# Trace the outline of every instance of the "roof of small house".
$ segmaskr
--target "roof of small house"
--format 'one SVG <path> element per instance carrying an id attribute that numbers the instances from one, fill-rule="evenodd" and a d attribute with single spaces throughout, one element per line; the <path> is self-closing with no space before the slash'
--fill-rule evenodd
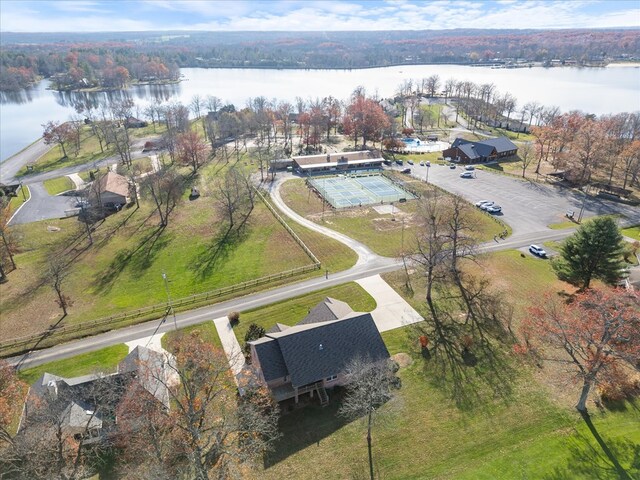
<path id="1" fill-rule="evenodd" d="M 507 138 L 503 136 L 503 137 L 492 138 L 484 140 L 478 143 L 491 146 L 495 148 L 498 154 L 509 151 L 517 150 L 517 146 L 513 142 Z"/>
<path id="2" fill-rule="evenodd" d="M 92 192 L 98 192 L 102 193 L 107 192 L 120 195 L 128 198 L 130 186 L 129 181 L 125 177 L 114 172 L 109 171 L 97 180 L 92 188 Z"/>
<path id="3" fill-rule="evenodd" d="M 471 159 L 490 156 L 495 148 L 497 154 L 503 153 L 508 151 L 517 150 L 517 146 L 506 137 L 497 137 L 475 142 L 469 141 L 462 138 L 456 138 L 450 148 L 457 148 L 462 151 L 465 155 Z"/>
<path id="4" fill-rule="evenodd" d="M 147 348 L 142 346 L 136 346 L 118 365 L 118 374 L 135 373 L 137 379 L 141 386 L 167 407 L 169 404 L 169 394 L 167 386 L 166 366 L 167 360 L 162 353 Z"/>

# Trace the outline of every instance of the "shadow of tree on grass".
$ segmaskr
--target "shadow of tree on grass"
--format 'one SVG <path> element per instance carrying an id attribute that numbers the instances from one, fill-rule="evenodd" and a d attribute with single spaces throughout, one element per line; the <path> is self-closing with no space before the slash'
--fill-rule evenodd
<path id="1" fill-rule="evenodd" d="M 640 444 L 624 438 L 616 439 L 609 438 L 600 434 L 591 420 L 588 414 L 583 414 L 583 418 L 591 434 L 581 433 L 571 439 L 568 448 L 570 452 L 570 456 L 566 466 L 556 467 L 552 473 L 544 476 L 544 480 L 563 480 L 571 478 L 595 480 L 628 480 L 640 478 Z"/>
<path id="2" fill-rule="evenodd" d="M 163 226 L 158 228 L 142 239 L 138 243 L 133 249 L 122 249 L 115 254 L 113 259 L 105 271 L 97 272 L 94 278 L 93 285 L 97 293 L 105 293 L 109 291 L 125 268 L 130 267 L 133 273 L 141 273 L 152 265 L 157 256 L 171 241 L 171 235 L 166 234 L 162 235 L 165 230 Z"/>
<path id="3" fill-rule="evenodd" d="M 207 245 L 203 247 L 193 263 L 192 270 L 201 280 L 209 277 L 220 263 L 224 261 L 248 236 L 248 230 L 244 227 L 237 229 L 229 229 L 225 226 L 224 228 L 219 230 L 218 232 Z"/>

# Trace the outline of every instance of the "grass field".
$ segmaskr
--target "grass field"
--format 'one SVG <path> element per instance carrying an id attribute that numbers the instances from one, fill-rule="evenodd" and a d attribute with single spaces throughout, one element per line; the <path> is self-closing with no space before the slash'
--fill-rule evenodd
<path id="1" fill-rule="evenodd" d="M 7 207 L 8 211 L 8 215 L 7 218 L 11 218 L 11 217 L 20 206 L 30 199 L 30 192 L 27 186 L 22 185 L 16 192 L 16 196 L 11 198 Z"/>
<path id="2" fill-rule="evenodd" d="M 623 235 L 634 239 L 640 241 L 640 226 L 636 226 L 620 230 Z"/>
<path id="3" fill-rule="evenodd" d="M 376 301 L 356 282 L 352 282 L 311 293 L 264 307 L 247 311 L 241 312 L 240 321 L 234 328 L 234 332 L 241 346 L 244 342 L 244 337 L 251 323 L 256 323 L 267 330 L 278 322 L 291 326 L 302 320 L 310 310 L 326 297 L 331 297 L 346 302 L 354 311 L 369 312 L 376 308 Z"/>
<path id="4" fill-rule="evenodd" d="M 221 238 L 219 224 L 210 202 L 204 195 L 196 202 L 185 202 L 174 212 L 167 229 L 157 230 L 158 220 L 150 205 L 144 201 L 139 210 L 127 209 L 109 217 L 93 231 L 94 244 L 88 248 L 83 225 L 75 219 L 52 220 L 17 226 L 12 230 L 20 240 L 21 252 L 16 255 L 17 270 L 11 273 L 8 282 L 0 286 L 0 325 L 4 338 L 38 332 L 59 320 L 61 314 L 54 301 L 53 291 L 43 279 L 48 257 L 63 251 L 74 260 L 62 288 L 74 303 L 63 323 L 69 324 L 167 301 L 162 274 L 166 273 L 170 281 L 171 296 L 177 298 L 230 285 L 311 264 L 311 261 L 262 203 L 257 203 L 245 233 L 226 238 Z M 24 322 L 25 311 L 38 321 Z M 58 227 L 61 231 L 50 231 L 49 226 Z"/>
<path id="5" fill-rule="evenodd" d="M 199 324 L 168 332 L 162 337 L 161 342 L 163 348 L 170 352 L 173 352 L 172 344 L 179 335 L 195 334 L 197 335 L 206 342 L 210 343 L 218 348 L 222 348 L 222 344 L 219 337 L 216 327 L 212 320 L 209 320 Z"/>
<path id="6" fill-rule="evenodd" d="M 36 380 L 45 372 L 64 377 L 73 377 L 85 375 L 97 372 L 110 373 L 115 372 L 117 365 L 128 353 L 128 347 L 124 344 L 119 344 L 92 352 L 75 356 L 67 359 L 46 363 L 39 366 L 27 369 L 21 370 L 19 374 L 20 378 L 30 385 Z"/>
<path id="7" fill-rule="evenodd" d="M 394 213 L 379 214 L 371 207 L 362 207 L 339 210 L 333 210 L 327 207 L 323 208 L 322 201 L 307 188 L 303 180 L 291 180 L 283 184 L 281 188 L 281 195 L 286 204 L 299 214 L 317 223 L 345 234 L 363 243 L 380 255 L 394 257 L 399 255 L 403 249 L 409 249 L 415 234 L 416 226 L 414 216 L 418 207 L 418 201 L 411 201 L 398 206 L 394 206 Z M 504 227 L 489 216 L 476 209 L 471 209 L 470 213 L 477 226 L 476 234 L 479 241 L 486 241 L 503 231 Z M 425 185 L 418 181 L 409 181 L 409 186 L 420 192 L 425 190 Z"/>
<path id="8" fill-rule="evenodd" d="M 548 374 L 509 356 L 508 365 L 511 370 L 501 395 L 488 394 L 471 382 L 467 387 L 477 400 L 470 408 L 459 409 L 436 380 L 438 373 L 419 355 L 417 337 L 410 326 L 383 333 L 383 338 L 391 354 L 403 352 L 411 355 L 413 363 L 399 371 L 402 385 L 395 398 L 378 410 L 379 419 L 373 429 L 374 460 L 381 479 L 550 479 L 622 479 L 596 440 L 596 434 L 632 479 L 640 475 L 637 452 L 640 448 L 640 409 L 637 403 L 620 403 L 603 412 L 592 411 L 592 425 L 588 424 L 569 406 L 577 400 L 579 387 L 563 384 L 570 398 L 569 405 L 550 394 L 549 387 L 542 379 Z M 327 407 L 310 406 L 283 415 L 280 426 L 283 437 L 254 478 L 317 478 L 326 474 L 326 465 L 331 464 L 331 478 L 365 478 L 367 473 L 366 426 L 362 419 L 348 423 L 336 415 L 339 404 L 339 392 L 330 392 L 333 402 Z M 497 274 L 504 277 L 495 287 L 510 297 L 517 291 L 521 300 L 516 309 L 519 316 L 542 289 L 561 290 L 564 284 L 557 281 L 547 262 L 521 256 L 518 251 L 485 255 L 477 268 L 495 279 Z M 417 307 L 422 303 L 423 291 L 417 278 L 413 288 L 419 291 L 409 301 Z M 395 273 L 384 275 L 393 284 L 399 283 Z"/>
<path id="9" fill-rule="evenodd" d="M 63 192 L 70 190 L 75 189 L 75 184 L 68 176 L 63 176 L 52 179 L 46 180 L 43 183 L 46 190 L 49 195 L 57 195 Z"/>

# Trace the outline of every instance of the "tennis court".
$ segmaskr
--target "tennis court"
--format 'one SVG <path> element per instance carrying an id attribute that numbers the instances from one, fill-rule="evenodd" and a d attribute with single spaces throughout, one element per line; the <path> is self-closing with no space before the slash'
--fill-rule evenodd
<path id="1" fill-rule="evenodd" d="M 412 194 L 406 191 L 385 177 L 380 175 L 373 176 L 342 176 L 310 179 L 308 183 L 326 199 L 336 209 L 373 204 L 396 202 L 402 199 L 407 200 L 415 198 Z"/>

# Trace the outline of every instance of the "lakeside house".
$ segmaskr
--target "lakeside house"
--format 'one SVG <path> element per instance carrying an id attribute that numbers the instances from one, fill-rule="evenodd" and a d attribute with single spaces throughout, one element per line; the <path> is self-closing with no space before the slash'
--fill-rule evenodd
<path id="1" fill-rule="evenodd" d="M 346 303 L 327 297 L 309 312 L 305 318 L 293 327 L 278 323 L 267 332 L 265 336 L 257 340 L 249 342 L 252 364 L 261 382 L 267 386 L 274 399 L 279 402 L 293 398 L 297 404 L 301 394 L 309 393 L 312 399 L 315 392 L 323 405 L 329 402 L 326 389 L 347 384 L 348 380 L 345 370 L 350 361 L 356 358 L 364 358 L 376 362 L 389 358 L 389 353 L 370 313 L 354 312 Z"/>
<path id="2" fill-rule="evenodd" d="M 384 160 L 379 151 L 373 151 L 364 151 L 348 152 L 330 153 L 317 155 L 299 156 L 292 157 L 294 170 L 295 169 L 302 173 L 310 175 L 315 174 L 333 172 L 343 173 L 356 170 L 365 169 L 380 169 Z"/>
<path id="3" fill-rule="evenodd" d="M 89 192 L 89 200 L 93 203 L 104 206 L 115 205 L 126 205 L 131 201 L 130 194 L 131 186 L 127 178 L 114 172 L 110 171 L 92 183 Z"/>
<path id="4" fill-rule="evenodd" d="M 471 141 L 460 138 L 456 138 L 451 147 L 442 151 L 443 157 L 451 159 L 454 161 L 464 163 L 478 163 L 491 161 L 516 155 L 518 150 L 517 146 L 506 137 L 499 137 L 478 141 Z"/>

